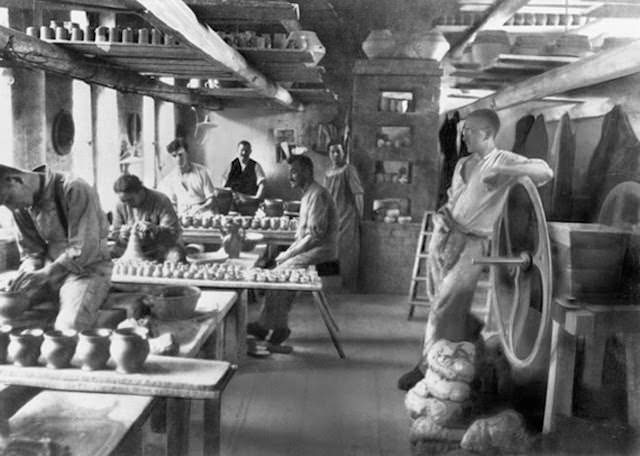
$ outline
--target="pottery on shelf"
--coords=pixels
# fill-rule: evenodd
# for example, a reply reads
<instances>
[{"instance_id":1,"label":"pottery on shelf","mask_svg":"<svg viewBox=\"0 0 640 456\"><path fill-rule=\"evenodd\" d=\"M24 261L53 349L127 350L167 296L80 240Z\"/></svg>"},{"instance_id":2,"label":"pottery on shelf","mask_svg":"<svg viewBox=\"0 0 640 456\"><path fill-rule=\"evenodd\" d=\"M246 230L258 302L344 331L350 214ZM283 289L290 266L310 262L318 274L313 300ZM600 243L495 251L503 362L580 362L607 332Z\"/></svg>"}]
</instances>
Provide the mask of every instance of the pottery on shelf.
<instances>
[{"instance_id":1,"label":"pottery on shelf","mask_svg":"<svg viewBox=\"0 0 640 456\"><path fill-rule=\"evenodd\" d=\"M396 49L396 42L390 30L386 29L380 29L376 30L372 30L362 44L362 48L365 54L369 59L386 58L393 57Z\"/></svg>"},{"instance_id":2,"label":"pottery on shelf","mask_svg":"<svg viewBox=\"0 0 640 456\"><path fill-rule=\"evenodd\" d=\"M395 56L400 58L421 59L428 59L438 61L442 59L451 46L442 33L436 30L428 30L430 31L399 34L397 37L396 51Z\"/></svg>"},{"instance_id":3,"label":"pottery on shelf","mask_svg":"<svg viewBox=\"0 0 640 456\"><path fill-rule=\"evenodd\" d=\"M14 365L25 367L37 365L41 347L43 331L39 329L33 329L31 330L14 330L9 335L10 340L7 351L8 358L12 361Z\"/></svg>"},{"instance_id":4,"label":"pottery on shelf","mask_svg":"<svg viewBox=\"0 0 640 456\"><path fill-rule=\"evenodd\" d=\"M149 352L148 332L141 328L126 328L115 330L112 335L109 352L116 365L116 371L124 373L133 373L141 371Z\"/></svg>"},{"instance_id":5,"label":"pottery on shelf","mask_svg":"<svg viewBox=\"0 0 640 456\"><path fill-rule=\"evenodd\" d=\"M109 351L111 330L103 328L95 329L81 331L79 335L76 351L76 355L80 361L83 370L93 370L104 369L109 358Z\"/></svg>"},{"instance_id":6,"label":"pottery on shelf","mask_svg":"<svg viewBox=\"0 0 640 456\"><path fill-rule=\"evenodd\" d=\"M72 358L74 354L77 343L77 332L74 330L54 330L45 332L44 336L44 340L41 347L41 353L46 363L46 367L57 369L69 367Z\"/></svg>"}]
</instances>

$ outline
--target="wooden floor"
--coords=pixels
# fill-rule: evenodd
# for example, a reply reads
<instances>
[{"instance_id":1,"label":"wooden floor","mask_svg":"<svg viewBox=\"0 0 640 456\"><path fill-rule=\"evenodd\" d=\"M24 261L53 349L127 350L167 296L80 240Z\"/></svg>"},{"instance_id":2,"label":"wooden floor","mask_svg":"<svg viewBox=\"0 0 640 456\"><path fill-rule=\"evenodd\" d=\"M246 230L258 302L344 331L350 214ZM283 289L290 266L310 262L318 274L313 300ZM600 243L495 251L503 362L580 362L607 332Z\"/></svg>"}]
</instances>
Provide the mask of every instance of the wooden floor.
<instances>
[{"instance_id":1,"label":"wooden floor","mask_svg":"<svg viewBox=\"0 0 640 456\"><path fill-rule=\"evenodd\" d=\"M419 345L426 318L424 310L418 309L414 320L407 322L406 296L347 295L331 297L333 310L341 330L341 335L347 360L339 360L318 312L308 297L300 295L291 314L292 335L289 342L295 349L291 355L276 354L264 359L247 358L227 388L223 399L222 448L224 456L253 456L410 455L408 434L410 422L403 405L404 394L396 388L397 377L417 363ZM200 440L201 423L193 423L191 454L201 454ZM146 443L146 454L152 454L159 441ZM249 310L252 315L257 311L257 306ZM197 409L192 417L202 416Z\"/></svg>"},{"instance_id":2,"label":"wooden floor","mask_svg":"<svg viewBox=\"0 0 640 456\"><path fill-rule=\"evenodd\" d=\"M338 322L347 359L339 359L330 341L319 314L309 297L299 296L292 312L290 325L293 332L289 342L295 348L291 355L276 354L264 359L247 358L227 388L223 399L222 452L223 456L347 456L410 455L409 436L410 421L404 408L404 393L396 388L397 377L415 365L427 313L418 307L413 321L407 321L406 297L389 295L333 295L332 308ZM608 418L597 422L574 419L560 421L561 430L538 441L529 454L538 456L591 455L640 455L640 446L637 439L630 439L624 424ZM190 441L190 455L201 455L202 422L195 421L203 415L197 404L192 411L192 433ZM146 431L145 436L145 455L161 454L162 443L160 435ZM258 306L251 306L250 314L255 315ZM458 454L472 455L459 450Z\"/></svg>"}]
</instances>

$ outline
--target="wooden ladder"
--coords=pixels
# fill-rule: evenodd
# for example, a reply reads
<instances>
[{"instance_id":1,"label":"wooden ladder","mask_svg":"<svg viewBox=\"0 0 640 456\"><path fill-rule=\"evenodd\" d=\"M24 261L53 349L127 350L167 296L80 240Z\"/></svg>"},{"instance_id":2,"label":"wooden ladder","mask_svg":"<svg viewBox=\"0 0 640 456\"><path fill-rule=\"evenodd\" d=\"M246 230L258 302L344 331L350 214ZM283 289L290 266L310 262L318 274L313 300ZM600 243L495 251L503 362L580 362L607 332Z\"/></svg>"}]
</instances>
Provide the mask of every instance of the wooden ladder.
<instances>
[{"instance_id":1,"label":"wooden ladder","mask_svg":"<svg viewBox=\"0 0 640 456\"><path fill-rule=\"evenodd\" d=\"M423 217L417 245L409 291L408 299L409 309L408 320L412 318L416 306L429 307L429 300L426 293L427 275L427 271L428 245L432 231L432 223L433 211L426 211Z\"/></svg>"}]
</instances>

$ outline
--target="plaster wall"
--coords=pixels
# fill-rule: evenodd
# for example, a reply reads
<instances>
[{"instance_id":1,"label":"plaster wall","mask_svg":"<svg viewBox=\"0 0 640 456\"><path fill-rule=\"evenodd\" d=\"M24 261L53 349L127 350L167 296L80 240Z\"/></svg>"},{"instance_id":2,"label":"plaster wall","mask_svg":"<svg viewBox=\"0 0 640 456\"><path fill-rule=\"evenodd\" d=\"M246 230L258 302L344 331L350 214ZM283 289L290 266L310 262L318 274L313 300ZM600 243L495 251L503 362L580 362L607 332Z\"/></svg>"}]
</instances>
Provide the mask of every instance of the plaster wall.
<instances>
[{"instance_id":1,"label":"plaster wall","mask_svg":"<svg viewBox=\"0 0 640 456\"><path fill-rule=\"evenodd\" d=\"M299 199L300 195L293 192L288 184L288 167L285 161L276 162L276 145L272 130L280 128L296 130L296 144L310 148L314 145L319 123L332 121L335 116L334 108L323 106L309 106L302 112L286 112L263 108L237 109L228 109L208 113L208 122L204 122L204 114L199 116L182 112L182 117L178 119L187 133L194 161L205 164L209 170L215 186L224 186L222 175L226 168L237 155L237 143L242 140L248 140L252 145L252 158L261 164L267 176L266 196L287 199ZM308 155L313 159L316 179L322 183L323 176L330 163L325 154L309 150ZM161 155L166 156L164 149L165 143L161 142ZM195 123L201 122L200 132L196 132Z\"/></svg>"}]
</instances>

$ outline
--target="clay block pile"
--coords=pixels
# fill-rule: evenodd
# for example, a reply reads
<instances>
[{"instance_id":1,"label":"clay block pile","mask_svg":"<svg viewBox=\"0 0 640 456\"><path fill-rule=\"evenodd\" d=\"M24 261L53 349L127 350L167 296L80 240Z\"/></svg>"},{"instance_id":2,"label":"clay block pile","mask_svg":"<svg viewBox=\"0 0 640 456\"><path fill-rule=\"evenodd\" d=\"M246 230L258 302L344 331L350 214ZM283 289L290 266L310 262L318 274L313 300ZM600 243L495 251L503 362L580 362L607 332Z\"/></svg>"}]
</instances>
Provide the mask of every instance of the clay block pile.
<instances>
[{"instance_id":1,"label":"clay block pile","mask_svg":"<svg viewBox=\"0 0 640 456\"><path fill-rule=\"evenodd\" d=\"M472 403L474 393L471 386L476 374L476 351L474 345L468 342L455 343L440 339L431 348L427 356L428 368L424 378L409 390L405 398L405 405L413 421L410 432L413 455L440 454L459 448L480 453L509 454L525 451L530 445L531 440L525 430L523 418L515 411L507 410L493 416L479 418L474 421Z\"/></svg>"}]
</instances>

